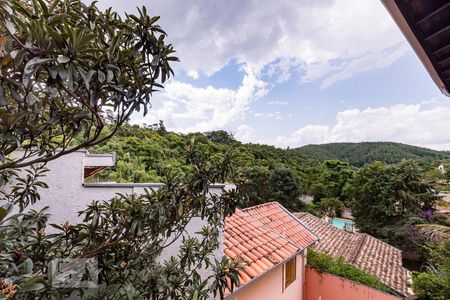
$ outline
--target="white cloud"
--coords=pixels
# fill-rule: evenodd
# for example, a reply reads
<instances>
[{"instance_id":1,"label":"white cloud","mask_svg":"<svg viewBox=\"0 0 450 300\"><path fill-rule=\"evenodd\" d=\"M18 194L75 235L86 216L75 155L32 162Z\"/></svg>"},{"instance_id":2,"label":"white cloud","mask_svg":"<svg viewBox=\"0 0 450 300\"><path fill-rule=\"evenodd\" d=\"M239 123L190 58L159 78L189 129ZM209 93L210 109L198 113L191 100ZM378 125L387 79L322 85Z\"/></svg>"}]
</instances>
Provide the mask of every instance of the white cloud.
<instances>
[{"instance_id":1,"label":"white cloud","mask_svg":"<svg viewBox=\"0 0 450 300\"><path fill-rule=\"evenodd\" d=\"M428 108L423 104L407 105L403 104L399 104L388 107L368 108L363 110L355 109L346 110L338 113L336 117L336 123L334 126L316 125L308 125L297 130L289 136L279 136L272 144L283 147L295 147L310 144L337 142L385 141L393 141L439 149L450 149L450 106L436 106Z\"/></svg>"},{"instance_id":2,"label":"white cloud","mask_svg":"<svg viewBox=\"0 0 450 300\"><path fill-rule=\"evenodd\" d=\"M244 124L245 125L240 125L237 129L234 135L234 136L236 139L245 143L252 142L254 142L254 139L255 129L249 126Z\"/></svg>"},{"instance_id":3,"label":"white cloud","mask_svg":"<svg viewBox=\"0 0 450 300\"><path fill-rule=\"evenodd\" d=\"M116 1L106 0L99 3L104 7L111 5L116 9L129 11L134 7L144 4L148 6L150 13L163 16L159 22L169 35L169 41L173 43L182 62L176 68L181 68L194 78L201 74L212 75L224 67L232 60L250 66L258 73L262 68L267 67L267 74L272 75L275 82L282 82L290 79L293 70L300 71L302 82L321 81L324 88L340 80L344 80L362 72L390 65L404 53L406 44L402 35L380 1L328 0L315 1L311 0L294 1L290 0L274 0L186 1L173 0L157 1L150 4L143 0Z\"/></svg>"},{"instance_id":4,"label":"white cloud","mask_svg":"<svg viewBox=\"0 0 450 300\"><path fill-rule=\"evenodd\" d=\"M224 128L231 123L241 119L245 114L251 102L263 97L267 92L266 83L258 78L254 71L250 68L243 66L243 70L245 73L241 86L236 90L224 88L216 88L212 86L208 86L204 88L195 87L189 84L173 80L167 84L161 95L157 96L153 103L161 103L161 105L152 108L147 116L143 118L134 119L132 123L142 124L155 122L159 120L163 120L169 129L181 132L207 131Z\"/></svg>"},{"instance_id":5,"label":"white cloud","mask_svg":"<svg viewBox=\"0 0 450 300\"><path fill-rule=\"evenodd\" d=\"M402 44L392 52L375 52L359 58L355 58L339 71L330 76L323 80L321 85L321 89L327 88L336 82L350 78L355 75L374 69L384 68L389 66L402 56L402 55L409 50L408 45Z\"/></svg>"},{"instance_id":6,"label":"white cloud","mask_svg":"<svg viewBox=\"0 0 450 300\"><path fill-rule=\"evenodd\" d=\"M199 77L199 76L198 72L194 70L191 70L187 72L188 76L194 79L198 79Z\"/></svg>"},{"instance_id":7,"label":"white cloud","mask_svg":"<svg viewBox=\"0 0 450 300\"><path fill-rule=\"evenodd\" d=\"M263 113L254 113L253 116L258 118L262 117L263 118L267 118L277 120L283 120L284 118L283 114L279 111L275 111L277 112Z\"/></svg>"},{"instance_id":8,"label":"white cloud","mask_svg":"<svg viewBox=\"0 0 450 300\"><path fill-rule=\"evenodd\" d=\"M268 101L267 104L270 105L288 105L288 102L282 101Z\"/></svg>"}]
</instances>

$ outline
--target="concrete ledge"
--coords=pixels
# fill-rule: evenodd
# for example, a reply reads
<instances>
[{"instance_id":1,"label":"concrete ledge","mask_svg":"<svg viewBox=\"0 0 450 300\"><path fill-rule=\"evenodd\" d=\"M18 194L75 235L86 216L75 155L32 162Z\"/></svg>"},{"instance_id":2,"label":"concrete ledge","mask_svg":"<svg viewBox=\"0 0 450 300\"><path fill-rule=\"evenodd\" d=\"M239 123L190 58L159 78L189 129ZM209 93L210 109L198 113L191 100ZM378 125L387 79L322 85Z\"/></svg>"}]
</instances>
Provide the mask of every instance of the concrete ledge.
<instances>
[{"instance_id":1,"label":"concrete ledge","mask_svg":"<svg viewBox=\"0 0 450 300\"><path fill-rule=\"evenodd\" d=\"M117 188L124 188L143 187L150 187L148 188L156 187L160 187L164 185L163 183L127 183L105 182L93 182L91 183L82 183L83 186L87 188L98 188L102 187ZM209 188L224 188L226 184L217 183L209 185Z\"/></svg>"},{"instance_id":2,"label":"concrete ledge","mask_svg":"<svg viewBox=\"0 0 450 300\"><path fill-rule=\"evenodd\" d=\"M163 186L163 183L125 183L105 182L96 182L98 183L92 182L94 183L83 183L82 185L87 188L107 187L114 188L122 188L143 187L150 187L148 188L155 187L159 187Z\"/></svg>"}]
</instances>

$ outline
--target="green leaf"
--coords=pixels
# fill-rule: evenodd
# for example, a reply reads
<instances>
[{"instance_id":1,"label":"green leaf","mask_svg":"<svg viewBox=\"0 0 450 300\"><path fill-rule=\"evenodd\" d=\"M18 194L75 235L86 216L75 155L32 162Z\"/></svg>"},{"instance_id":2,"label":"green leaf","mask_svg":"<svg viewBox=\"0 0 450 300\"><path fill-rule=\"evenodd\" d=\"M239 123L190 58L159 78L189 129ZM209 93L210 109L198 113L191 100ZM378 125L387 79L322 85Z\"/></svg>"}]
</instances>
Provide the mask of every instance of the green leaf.
<instances>
[{"instance_id":1,"label":"green leaf","mask_svg":"<svg viewBox=\"0 0 450 300\"><path fill-rule=\"evenodd\" d=\"M62 55L58 55L57 59L58 63L63 63L61 64L68 63L70 60L70 58L66 56Z\"/></svg>"},{"instance_id":2,"label":"green leaf","mask_svg":"<svg viewBox=\"0 0 450 300\"><path fill-rule=\"evenodd\" d=\"M1 207L0 208L0 222L5 218L7 214L7 210L5 208Z\"/></svg>"},{"instance_id":3,"label":"green leaf","mask_svg":"<svg viewBox=\"0 0 450 300\"><path fill-rule=\"evenodd\" d=\"M41 283L38 283L27 286L21 287L21 292L28 292L42 290L45 288L45 285Z\"/></svg>"},{"instance_id":4,"label":"green leaf","mask_svg":"<svg viewBox=\"0 0 450 300\"><path fill-rule=\"evenodd\" d=\"M4 85L0 84L0 107L3 107L7 105L6 99L3 86Z\"/></svg>"},{"instance_id":5,"label":"green leaf","mask_svg":"<svg viewBox=\"0 0 450 300\"><path fill-rule=\"evenodd\" d=\"M24 69L24 73L28 75L29 75L35 72L38 66L39 65L47 62L53 60L51 59L45 58L47 59L37 58L33 58L27 63Z\"/></svg>"},{"instance_id":6,"label":"green leaf","mask_svg":"<svg viewBox=\"0 0 450 300\"><path fill-rule=\"evenodd\" d=\"M112 71L108 69L107 72L107 83L111 82L112 78L113 80L114 75Z\"/></svg>"},{"instance_id":7,"label":"green leaf","mask_svg":"<svg viewBox=\"0 0 450 300\"><path fill-rule=\"evenodd\" d=\"M50 73L51 78L56 79L58 74L58 72L56 68L52 66L49 66L48 69L49 75Z\"/></svg>"},{"instance_id":8,"label":"green leaf","mask_svg":"<svg viewBox=\"0 0 450 300\"><path fill-rule=\"evenodd\" d=\"M24 59L27 53L27 51L25 50L21 50L15 55L14 60L14 64L16 67L20 66L23 62Z\"/></svg>"},{"instance_id":9,"label":"green leaf","mask_svg":"<svg viewBox=\"0 0 450 300\"><path fill-rule=\"evenodd\" d=\"M4 19L5 25L7 29L10 33L10 34L14 35L16 32L15 26L14 25L10 20L6 19L5 21Z\"/></svg>"},{"instance_id":10,"label":"green leaf","mask_svg":"<svg viewBox=\"0 0 450 300\"><path fill-rule=\"evenodd\" d=\"M84 80L86 88L88 91L90 88L90 84L92 77L95 72L94 70L89 70L89 71L83 74L83 73L81 74Z\"/></svg>"},{"instance_id":11,"label":"green leaf","mask_svg":"<svg viewBox=\"0 0 450 300\"><path fill-rule=\"evenodd\" d=\"M105 73L99 70L97 73L98 79L102 84L105 80L106 78Z\"/></svg>"},{"instance_id":12,"label":"green leaf","mask_svg":"<svg viewBox=\"0 0 450 300\"><path fill-rule=\"evenodd\" d=\"M196 290L193 296L192 300L198 300L199 294L198 290Z\"/></svg>"},{"instance_id":13,"label":"green leaf","mask_svg":"<svg viewBox=\"0 0 450 300\"><path fill-rule=\"evenodd\" d=\"M54 276L58 268L56 261L57 260L53 260L48 264L47 275L51 281Z\"/></svg>"},{"instance_id":14,"label":"green leaf","mask_svg":"<svg viewBox=\"0 0 450 300\"><path fill-rule=\"evenodd\" d=\"M159 61L159 56L157 55L155 55L152 60L151 62L151 66L155 66L154 67L158 65Z\"/></svg>"},{"instance_id":15,"label":"green leaf","mask_svg":"<svg viewBox=\"0 0 450 300\"><path fill-rule=\"evenodd\" d=\"M31 274L33 271L33 261L29 258L28 258L22 263L21 263L20 267L23 268L24 272L27 274Z\"/></svg>"},{"instance_id":16,"label":"green leaf","mask_svg":"<svg viewBox=\"0 0 450 300\"><path fill-rule=\"evenodd\" d=\"M26 98L26 101L29 106L31 106L35 104L38 100L33 94L28 94Z\"/></svg>"}]
</instances>

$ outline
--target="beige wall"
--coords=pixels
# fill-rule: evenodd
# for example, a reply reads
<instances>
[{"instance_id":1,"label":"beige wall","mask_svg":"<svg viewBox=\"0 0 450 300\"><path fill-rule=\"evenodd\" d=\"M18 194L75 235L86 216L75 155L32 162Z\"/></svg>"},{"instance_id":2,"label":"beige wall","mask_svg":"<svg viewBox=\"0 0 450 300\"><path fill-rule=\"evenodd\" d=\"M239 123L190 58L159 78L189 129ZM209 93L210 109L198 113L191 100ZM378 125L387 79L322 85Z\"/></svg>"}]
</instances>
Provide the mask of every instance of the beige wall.
<instances>
[{"instance_id":1,"label":"beige wall","mask_svg":"<svg viewBox=\"0 0 450 300\"><path fill-rule=\"evenodd\" d=\"M296 261L297 267L296 276L296 280L292 283L283 291L283 266L281 265L266 273L235 292L234 294L227 297L226 299L233 300L299 300L303 299L302 292L303 294L303 280L304 276L303 274L304 270L303 265L304 265L303 254L299 254Z\"/></svg>"},{"instance_id":2,"label":"beige wall","mask_svg":"<svg viewBox=\"0 0 450 300\"><path fill-rule=\"evenodd\" d=\"M327 273L320 274L313 269L307 267L306 269L305 300L400 300L402 298L391 295L369 287L344 278Z\"/></svg>"}]
</instances>

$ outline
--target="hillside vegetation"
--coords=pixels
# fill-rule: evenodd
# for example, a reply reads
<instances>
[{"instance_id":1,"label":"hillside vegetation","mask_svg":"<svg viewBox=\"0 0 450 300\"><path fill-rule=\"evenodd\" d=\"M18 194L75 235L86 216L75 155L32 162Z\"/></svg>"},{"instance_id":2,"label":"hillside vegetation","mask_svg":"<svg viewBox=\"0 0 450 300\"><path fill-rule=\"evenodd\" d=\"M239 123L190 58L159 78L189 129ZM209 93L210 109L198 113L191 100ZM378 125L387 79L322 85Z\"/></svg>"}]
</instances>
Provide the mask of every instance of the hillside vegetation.
<instances>
[{"instance_id":1,"label":"hillside vegetation","mask_svg":"<svg viewBox=\"0 0 450 300\"><path fill-rule=\"evenodd\" d=\"M157 126L147 128L134 125L124 125L108 142L90 149L91 152L116 152L117 162L115 167L104 171L91 180L97 181L102 180L110 180L120 182L138 182L161 181L165 169L172 169L183 175L190 171L186 164L186 148L194 139L202 152L213 157L218 157L226 152L232 155L235 168L240 169L259 168L258 172L277 169L289 169L298 177L305 179L305 173L311 172L311 168L319 166L323 162L329 160L339 160L348 162L352 167L361 167L374 161L380 161L390 164L397 163L404 159L413 159L428 165L435 161L450 159L450 152L438 151L404 144L388 142L338 143L316 145L309 145L292 149L283 149L268 145L252 144L244 144L236 140L226 132L221 130L204 133L193 133L185 135L167 131L162 123Z\"/></svg>"},{"instance_id":2,"label":"hillside vegetation","mask_svg":"<svg viewBox=\"0 0 450 300\"><path fill-rule=\"evenodd\" d=\"M317 145L309 145L298 148L297 150L304 155L323 161L331 159L336 159L346 161L353 166L360 167L375 161L382 161L390 164L399 162L404 159L412 159L424 162L429 162L437 160L450 159L450 151L438 151L420 147L392 142L363 142L361 143L333 143Z\"/></svg>"},{"instance_id":3,"label":"hillside vegetation","mask_svg":"<svg viewBox=\"0 0 450 300\"><path fill-rule=\"evenodd\" d=\"M317 159L309 158L297 151L284 150L273 146L253 144L244 144L235 140L226 131L216 131L204 133L194 133L185 135L166 131L162 123L158 128L145 128L134 125L125 125L109 140L105 144L89 149L93 153L110 152L116 152L116 166L101 173L92 180L113 180L119 182L138 182L161 181L165 169L172 169L181 174L187 174L190 170L186 163L186 148L194 139L199 150L208 156L219 158L223 154L227 153L232 156L235 167L241 169L258 166L269 169L284 168L292 170L296 175L300 175L304 169L318 164Z\"/></svg>"}]
</instances>

